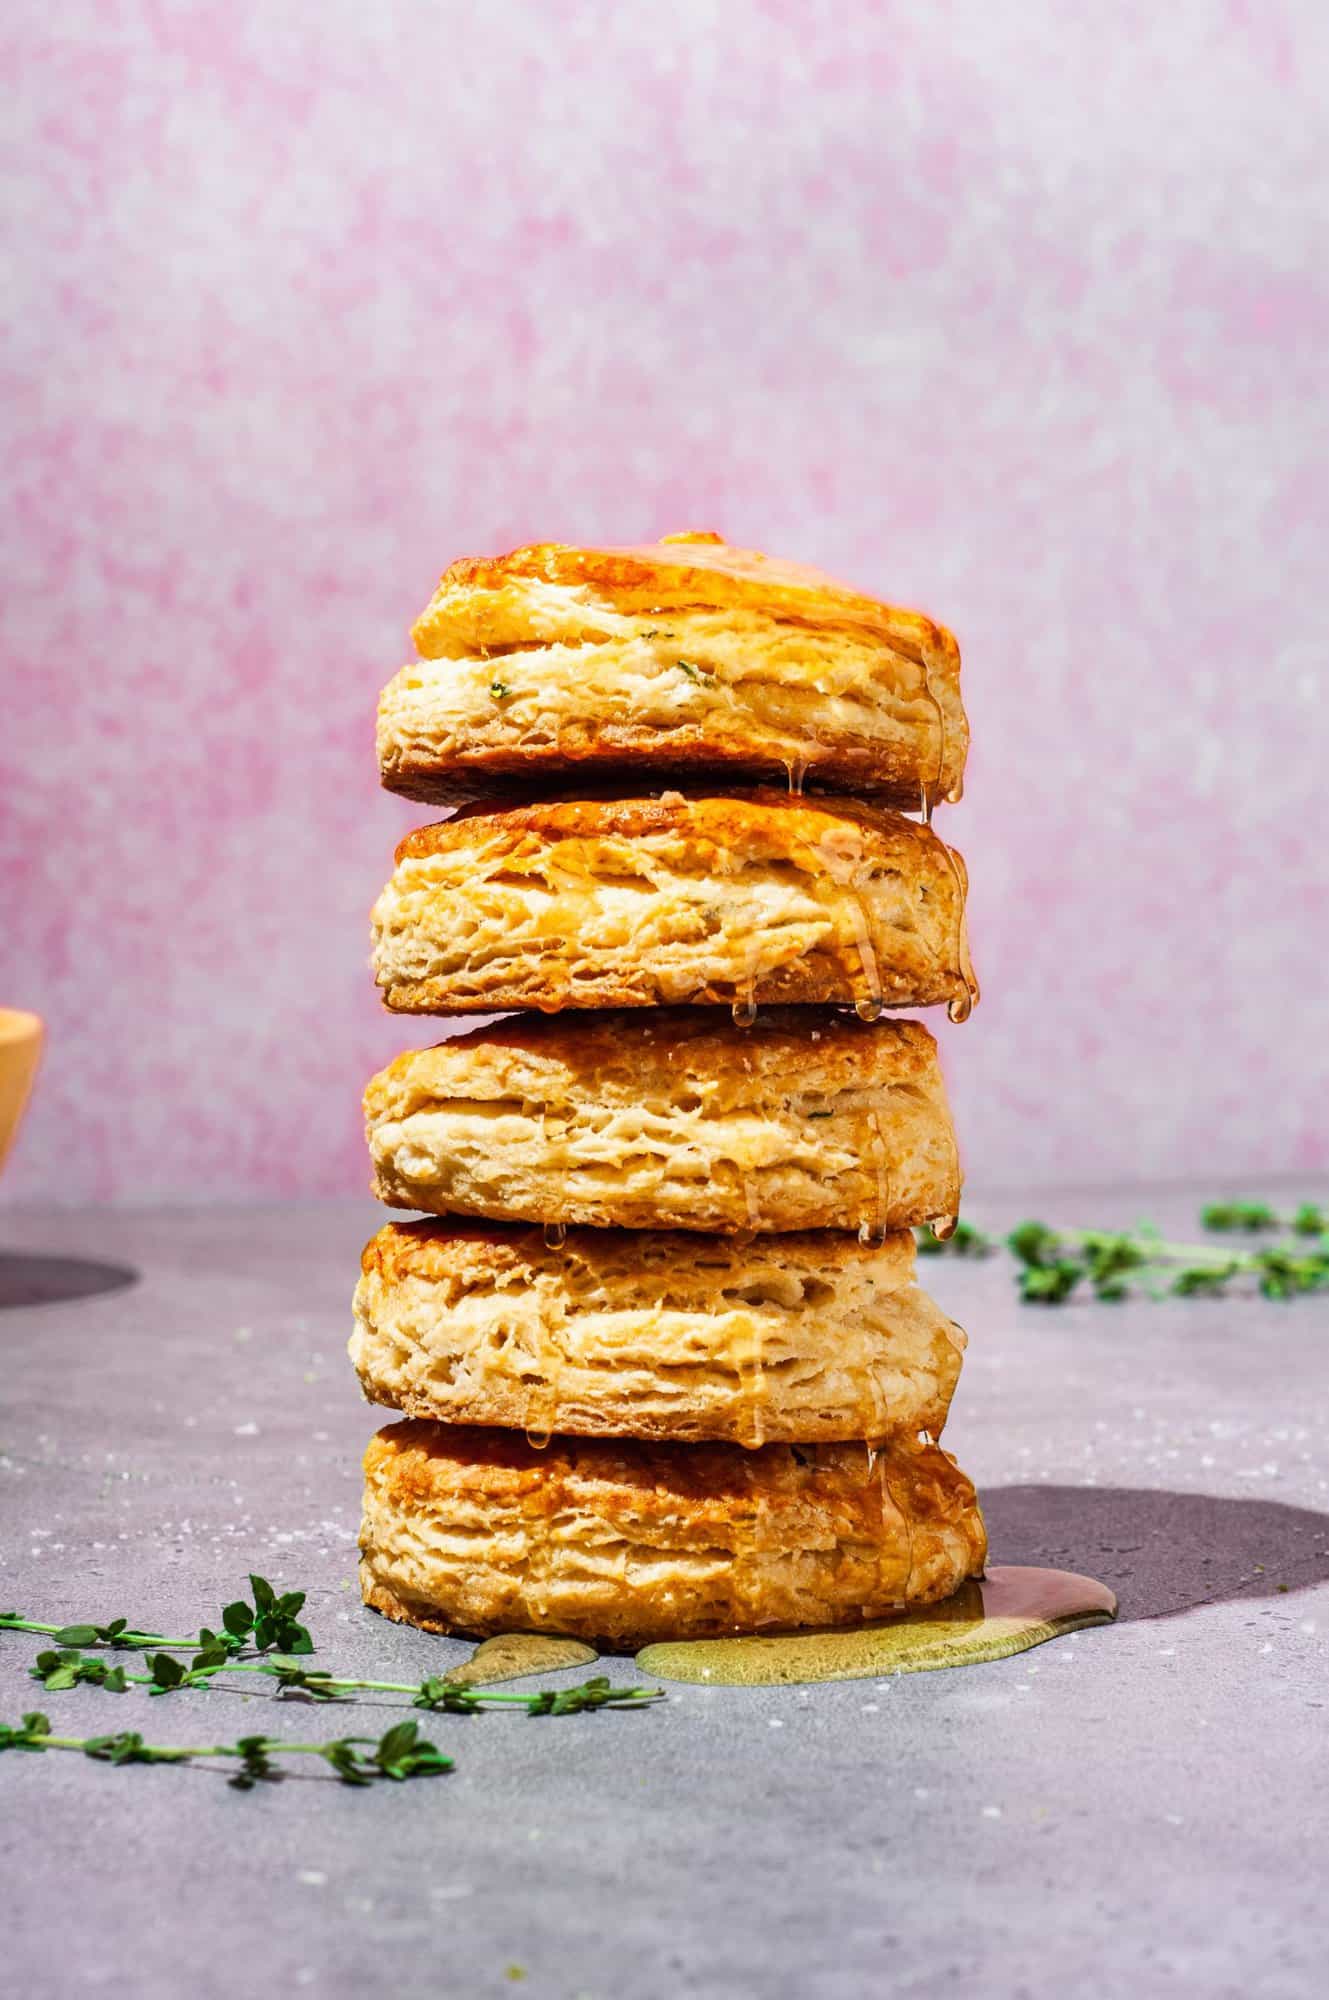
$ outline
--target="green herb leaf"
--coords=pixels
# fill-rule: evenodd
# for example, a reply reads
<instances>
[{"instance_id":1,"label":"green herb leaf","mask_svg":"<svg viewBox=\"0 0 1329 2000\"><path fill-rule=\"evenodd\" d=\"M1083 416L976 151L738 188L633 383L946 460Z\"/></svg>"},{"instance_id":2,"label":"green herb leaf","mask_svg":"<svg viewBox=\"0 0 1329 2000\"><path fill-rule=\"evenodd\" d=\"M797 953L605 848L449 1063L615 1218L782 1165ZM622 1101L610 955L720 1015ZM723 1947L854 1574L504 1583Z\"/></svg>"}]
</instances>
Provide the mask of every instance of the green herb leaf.
<instances>
[{"instance_id":1,"label":"green herb leaf","mask_svg":"<svg viewBox=\"0 0 1329 2000\"><path fill-rule=\"evenodd\" d=\"M1054 1231L1040 1221L1031 1220L1022 1223L1009 1233L1007 1240L1008 1247L1020 1262L1031 1267L1056 1262L1061 1250L1060 1240Z\"/></svg>"},{"instance_id":2,"label":"green herb leaf","mask_svg":"<svg viewBox=\"0 0 1329 2000\"><path fill-rule=\"evenodd\" d=\"M1027 1301L1043 1304L1059 1304L1069 1297L1079 1284L1085 1273L1070 1260L1060 1260L1053 1263L1027 1265L1020 1273L1020 1296Z\"/></svg>"},{"instance_id":3,"label":"green herb leaf","mask_svg":"<svg viewBox=\"0 0 1329 2000\"><path fill-rule=\"evenodd\" d=\"M1224 1264L1193 1266L1184 1266L1176 1272L1169 1289L1178 1296L1211 1297L1223 1295L1230 1280L1241 1268L1235 1261Z\"/></svg>"},{"instance_id":4,"label":"green herb leaf","mask_svg":"<svg viewBox=\"0 0 1329 2000\"><path fill-rule=\"evenodd\" d=\"M1277 1215L1268 1205L1260 1203L1236 1202L1210 1204L1201 1211L1201 1225L1215 1232L1256 1231L1277 1227Z\"/></svg>"}]
</instances>

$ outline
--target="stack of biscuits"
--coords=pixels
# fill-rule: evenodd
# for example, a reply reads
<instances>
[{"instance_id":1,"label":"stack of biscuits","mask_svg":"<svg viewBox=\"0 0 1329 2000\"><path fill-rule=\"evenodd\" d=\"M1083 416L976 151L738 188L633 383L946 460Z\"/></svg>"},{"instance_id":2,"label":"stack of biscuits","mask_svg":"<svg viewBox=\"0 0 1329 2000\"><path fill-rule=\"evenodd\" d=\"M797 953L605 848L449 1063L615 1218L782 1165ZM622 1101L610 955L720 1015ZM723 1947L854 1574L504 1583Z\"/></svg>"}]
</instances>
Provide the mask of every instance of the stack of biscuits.
<instances>
[{"instance_id":1,"label":"stack of biscuits","mask_svg":"<svg viewBox=\"0 0 1329 2000\"><path fill-rule=\"evenodd\" d=\"M819 573L691 533L633 549L540 546L452 565L413 632L419 655L382 693L377 744L385 786L454 812L408 836L373 914L375 975L389 1009L407 1014L489 1016L456 1038L402 1055L369 1084L365 1104L376 1195L428 1219L388 1224L365 1248L351 1354L367 1398L404 1414L369 1445L361 1548L365 1602L390 1616L450 1634L549 1631L624 1649L660 1640L855 1623L949 1595L984 1565L985 1533L972 1486L939 1445L965 1338L914 1281L914 1226L952 1227L961 1192L958 1158L932 1034L886 1010L943 1005L960 1020L977 997L965 939L965 867L931 829L933 805L959 796L967 742L955 641L926 618L860 596Z\"/></svg>"}]
</instances>

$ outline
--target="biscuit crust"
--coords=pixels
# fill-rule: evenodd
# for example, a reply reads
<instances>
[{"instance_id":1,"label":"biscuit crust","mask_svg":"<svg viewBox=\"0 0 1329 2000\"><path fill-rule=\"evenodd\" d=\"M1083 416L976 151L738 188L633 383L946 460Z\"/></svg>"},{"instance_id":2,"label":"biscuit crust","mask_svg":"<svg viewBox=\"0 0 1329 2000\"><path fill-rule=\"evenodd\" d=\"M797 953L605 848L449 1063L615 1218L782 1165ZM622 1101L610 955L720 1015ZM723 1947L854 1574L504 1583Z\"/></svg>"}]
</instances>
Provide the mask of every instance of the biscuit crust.
<instances>
[{"instance_id":1,"label":"biscuit crust","mask_svg":"<svg viewBox=\"0 0 1329 2000\"><path fill-rule=\"evenodd\" d=\"M672 1445L558 1438L539 1451L511 1432L406 1421L379 1431L366 1452L361 1577L364 1602L387 1615L435 1631L482 1636L517 1630L550 1630L625 1650L663 1639L859 1623L911 1604L937 1601L983 1569L987 1541L972 1484L938 1446L900 1440L879 1452L854 1444L803 1447L769 1444L752 1453L727 1445Z\"/></svg>"},{"instance_id":2,"label":"biscuit crust","mask_svg":"<svg viewBox=\"0 0 1329 2000\"><path fill-rule=\"evenodd\" d=\"M755 1447L769 1441L808 1443L941 1433L960 1367L965 1337L913 1281L914 1239L900 1231L876 1247L830 1231L787 1234L746 1244L669 1232L577 1230L555 1247L535 1228L419 1223L385 1227L365 1248L349 1352L367 1399L418 1417L549 1433L694 1442L716 1440Z\"/></svg>"},{"instance_id":3,"label":"biscuit crust","mask_svg":"<svg viewBox=\"0 0 1329 2000\"><path fill-rule=\"evenodd\" d=\"M402 668L382 694L377 723L382 782L407 796L444 804L481 794L500 783L647 768L655 778L705 769L742 783L794 772L818 785L868 792L908 808L960 794L968 737L953 635L920 614L872 600L818 571L695 534L637 547L591 550L549 543L451 565L412 633L422 657Z\"/></svg>"},{"instance_id":4,"label":"biscuit crust","mask_svg":"<svg viewBox=\"0 0 1329 2000\"><path fill-rule=\"evenodd\" d=\"M397 1059L367 1086L365 1112L375 1195L391 1205L437 1213L570 1225L715 1232L902 1229L958 1212L961 1184L957 1151L934 1039L919 1022L862 1022L851 1014L797 1009L765 1009L746 1030L717 1009L673 1008L561 1017L518 1016Z\"/></svg>"},{"instance_id":5,"label":"biscuit crust","mask_svg":"<svg viewBox=\"0 0 1329 2000\"><path fill-rule=\"evenodd\" d=\"M949 1003L958 1019L978 997L967 948L964 863L925 825L857 800L801 799L761 790L730 795L546 802L499 810L474 808L410 834L397 849L396 866L373 911L374 973L389 1008L405 1012L484 1012L698 1004L837 1003L868 1009Z\"/></svg>"}]
</instances>

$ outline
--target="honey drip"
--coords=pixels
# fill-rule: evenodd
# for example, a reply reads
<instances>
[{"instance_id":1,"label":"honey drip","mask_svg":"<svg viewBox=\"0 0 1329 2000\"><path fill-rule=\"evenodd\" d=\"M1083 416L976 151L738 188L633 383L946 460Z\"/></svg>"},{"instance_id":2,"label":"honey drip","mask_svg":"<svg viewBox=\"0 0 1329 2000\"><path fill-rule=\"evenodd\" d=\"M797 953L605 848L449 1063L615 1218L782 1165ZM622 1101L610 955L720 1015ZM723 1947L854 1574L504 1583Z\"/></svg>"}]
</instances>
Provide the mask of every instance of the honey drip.
<instances>
[{"instance_id":1,"label":"honey drip","mask_svg":"<svg viewBox=\"0 0 1329 2000\"><path fill-rule=\"evenodd\" d=\"M750 1327L748 1348L745 1363L741 1364L742 1389L744 1402L742 1443L749 1448L758 1449L765 1441L764 1409L766 1390L764 1367L764 1338L760 1324L754 1319Z\"/></svg>"},{"instance_id":2,"label":"honey drip","mask_svg":"<svg viewBox=\"0 0 1329 2000\"><path fill-rule=\"evenodd\" d=\"M959 1219L957 1213L930 1218L925 1225L939 1242L949 1241L954 1235Z\"/></svg>"},{"instance_id":3,"label":"honey drip","mask_svg":"<svg viewBox=\"0 0 1329 2000\"><path fill-rule=\"evenodd\" d=\"M528 1384L526 1443L537 1452L548 1447L557 1425L558 1405L556 1382L565 1359L556 1341L551 1338L542 1314L535 1314L535 1349L532 1358L532 1377ZM550 1250L560 1248L566 1240L566 1224L555 1222L544 1225L544 1242Z\"/></svg>"},{"instance_id":4,"label":"honey drip","mask_svg":"<svg viewBox=\"0 0 1329 2000\"><path fill-rule=\"evenodd\" d=\"M958 856L945 842L937 841L951 871L956 891L956 920L954 944L954 960L964 984L965 992L952 997L947 1007L948 1018L956 1025L967 1021L980 997L980 991L969 952L966 916L968 886L966 872Z\"/></svg>"},{"instance_id":5,"label":"honey drip","mask_svg":"<svg viewBox=\"0 0 1329 2000\"><path fill-rule=\"evenodd\" d=\"M761 1589L760 1558L765 1542L765 1493L755 1477L749 1477L746 1484L745 1505L735 1525L735 1543L732 1562L732 1578L734 1597L739 1616L746 1621L757 1616Z\"/></svg>"},{"instance_id":6,"label":"honey drip","mask_svg":"<svg viewBox=\"0 0 1329 2000\"><path fill-rule=\"evenodd\" d=\"M758 951L755 944L750 943L747 950L747 960L742 984L731 1006L731 1013L735 1025L745 1029L752 1027L756 1021L758 1013L756 989L761 970Z\"/></svg>"},{"instance_id":7,"label":"honey drip","mask_svg":"<svg viewBox=\"0 0 1329 2000\"><path fill-rule=\"evenodd\" d=\"M469 1658L446 1671L442 1678L448 1683L463 1686L476 1686L517 1679L530 1675L591 1664L598 1656L595 1649L577 1640L543 1634L513 1633L496 1636L479 1644Z\"/></svg>"},{"instance_id":8,"label":"honey drip","mask_svg":"<svg viewBox=\"0 0 1329 2000\"><path fill-rule=\"evenodd\" d=\"M1086 1576L1056 1570L1018 1566L996 1566L939 1603L904 1610L892 1617L848 1628L819 1628L780 1634L659 1643L646 1648L636 1656L637 1669L653 1678L711 1685L779 1685L869 1678L977 1664L1018 1653L1075 1630L1113 1621L1117 1602L1108 1587Z\"/></svg>"},{"instance_id":9,"label":"honey drip","mask_svg":"<svg viewBox=\"0 0 1329 2000\"><path fill-rule=\"evenodd\" d=\"M805 783L809 762L805 757L786 761L785 768L789 796L802 797L804 793Z\"/></svg>"},{"instance_id":10,"label":"honey drip","mask_svg":"<svg viewBox=\"0 0 1329 2000\"><path fill-rule=\"evenodd\" d=\"M890 1230L893 1211L893 1205L890 1175L890 1150L884 1130L880 1111L874 1108L869 1114L873 1135L873 1158L876 1188L876 1203L874 1239L883 1243Z\"/></svg>"},{"instance_id":11,"label":"honey drip","mask_svg":"<svg viewBox=\"0 0 1329 2000\"><path fill-rule=\"evenodd\" d=\"M885 1006L880 973L864 898L850 888L851 906L855 914L855 927L860 976L867 991L855 999L855 1013L866 1022L873 1022L879 1019Z\"/></svg>"},{"instance_id":12,"label":"honey drip","mask_svg":"<svg viewBox=\"0 0 1329 2000\"><path fill-rule=\"evenodd\" d=\"M813 847L804 848L799 857L801 865L810 878L825 874L844 892L851 914L858 960L857 976L849 975L855 1011L864 1022L876 1022L886 1007L883 986L866 898L855 886L855 863L852 857L838 852L832 839L823 838Z\"/></svg>"},{"instance_id":13,"label":"honey drip","mask_svg":"<svg viewBox=\"0 0 1329 2000\"><path fill-rule=\"evenodd\" d=\"M941 797L946 765L947 747L947 733L945 713L933 683L931 658L928 643L924 641L921 647L920 663L925 697L931 705L936 719L938 742L938 753L935 777L931 786L923 785L925 823L930 823L933 797ZM953 789L958 800L958 791Z\"/></svg>"}]
</instances>

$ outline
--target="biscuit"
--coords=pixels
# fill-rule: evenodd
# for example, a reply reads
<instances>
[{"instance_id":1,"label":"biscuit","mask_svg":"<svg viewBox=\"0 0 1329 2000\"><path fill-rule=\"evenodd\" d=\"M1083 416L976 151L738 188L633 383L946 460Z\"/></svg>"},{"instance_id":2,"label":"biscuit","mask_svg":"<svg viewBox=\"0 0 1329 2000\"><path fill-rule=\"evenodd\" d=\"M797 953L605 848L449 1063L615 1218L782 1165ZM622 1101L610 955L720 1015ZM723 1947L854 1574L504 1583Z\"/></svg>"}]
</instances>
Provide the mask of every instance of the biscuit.
<instances>
[{"instance_id":1,"label":"biscuit","mask_svg":"<svg viewBox=\"0 0 1329 2000\"><path fill-rule=\"evenodd\" d=\"M716 1010L678 1008L562 1017L515 1016L428 1049L405 1053L371 1081L364 1100L375 1195L389 1204L439 1213L561 1224L730 1232L828 1228L880 1232L949 1216L958 1210L961 1182L955 1141L933 1036L917 1021L862 1022L851 1014L795 1009L764 1010L747 1030Z\"/></svg>"},{"instance_id":2,"label":"biscuit","mask_svg":"<svg viewBox=\"0 0 1329 2000\"><path fill-rule=\"evenodd\" d=\"M589 549L540 544L494 559L458 561L447 571L413 634L422 657L403 667L381 695L377 748L384 785L409 796L442 804L491 792L506 780L585 779L626 767L655 777L704 770L734 782L767 780L784 772L835 788L870 792L910 809L959 794L968 743L957 646L951 634L923 616L866 598L818 572L698 534L637 548Z\"/></svg>"},{"instance_id":3,"label":"biscuit","mask_svg":"<svg viewBox=\"0 0 1329 2000\"><path fill-rule=\"evenodd\" d=\"M410 834L398 847L395 870L373 911L375 976L389 1008L405 1012L458 1012L722 1003L746 1013L757 1004L810 1001L855 1004L863 1010L948 1003L959 1019L977 996L966 944L964 863L925 825L854 800L802 799L761 791L741 795L549 802L496 811L473 809Z\"/></svg>"},{"instance_id":4,"label":"biscuit","mask_svg":"<svg viewBox=\"0 0 1329 2000\"><path fill-rule=\"evenodd\" d=\"M965 1336L913 1281L914 1239L902 1231L873 1246L830 1231L780 1235L744 1244L667 1232L576 1230L555 1247L536 1228L418 1223L385 1227L364 1249L350 1352L367 1399L414 1416L549 1434L743 1444L879 1439L903 1432L940 1434L959 1372Z\"/></svg>"},{"instance_id":5,"label":"biscuit","mask_svg":"<svg viewBox=\"0 0 1329 2000\"><path fill-rule=\"evenodd\" d=\"M540 1451L512 1432L406 1421L379 1431L366 1452L361 1578L365 1603L388 1615L438 1631L483 1636L518 1630L548 1630L625 1650L658 1640L859 1622L947 1596L983 1568L987 1542L973 1487L939 1446L901 1439L878 1453L865 1445L765 1446L753 1453L730 1445L669 1445L559 1438Z\"/></svg>"}]
</instances>

